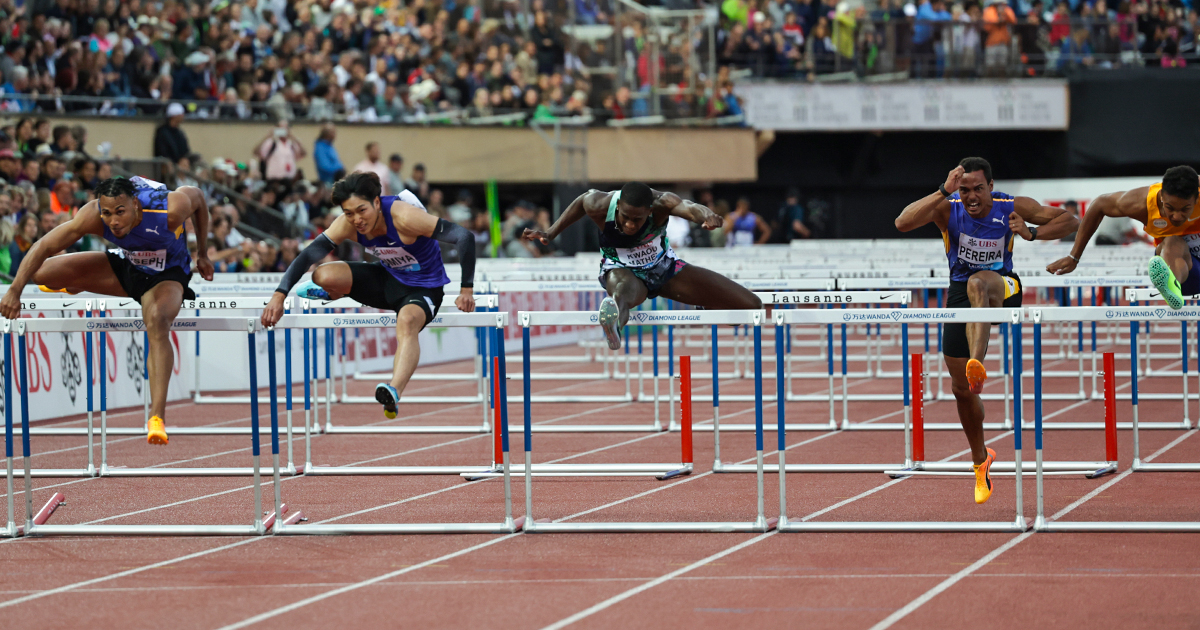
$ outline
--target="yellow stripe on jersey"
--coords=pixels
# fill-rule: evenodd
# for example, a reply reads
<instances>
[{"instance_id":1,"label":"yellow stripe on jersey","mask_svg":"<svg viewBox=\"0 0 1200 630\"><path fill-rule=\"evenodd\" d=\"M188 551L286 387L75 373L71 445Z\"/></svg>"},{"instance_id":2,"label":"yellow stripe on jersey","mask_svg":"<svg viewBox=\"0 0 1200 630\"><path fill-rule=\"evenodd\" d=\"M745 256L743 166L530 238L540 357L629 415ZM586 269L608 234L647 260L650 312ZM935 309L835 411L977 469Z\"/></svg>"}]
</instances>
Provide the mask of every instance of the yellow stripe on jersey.
<instances>
[{"instance_id":1,"label":"yellow stripe on jersey","mask_svg":"<svg viewBox=\"0 0 1200 630\"><path fill-rule=\"evenodd\" d=\"M948 255L951 250L951 247L948 232L942 231L942 237L944 242L945 250Z\"/></svg>"},{"instance_id":2,"label":"yellow stripe on jersey","mask_svg":"<svg viewBox=\"0 0 1200 630\"><path fill-rule=\"evenodd\" d=\"M1006 300L1020 292L1020 282L1015 278L1007 276L1003 276L1002 278L1004 282L1004 299Z\"/></svg>"}]
</instances>

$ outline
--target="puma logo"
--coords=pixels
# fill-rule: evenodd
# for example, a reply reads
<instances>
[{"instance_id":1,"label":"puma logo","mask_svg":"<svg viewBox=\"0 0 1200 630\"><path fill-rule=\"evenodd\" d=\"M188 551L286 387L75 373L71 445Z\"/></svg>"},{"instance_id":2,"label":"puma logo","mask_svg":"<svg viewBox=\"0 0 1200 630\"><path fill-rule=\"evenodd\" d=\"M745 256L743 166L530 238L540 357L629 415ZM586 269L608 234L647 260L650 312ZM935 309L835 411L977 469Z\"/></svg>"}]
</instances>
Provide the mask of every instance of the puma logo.
<instances>
[{"instance_id":1,"label":"puma logo","mask_svg":"<svg viewBox=\"0 0 1200 630\"><path fill-rule=\"evenodd\" d=\"M1004 224L1004 222L1003 220L999 218L993 217L991 220L996 223Z\"/></svg>"},{"instance_id":2,"label":"puma logo","mask_svg":"<svg viewBox=\"0 0 1200 630\"><path fill-rule=\"evenodd\" d=\"M156 227L155 225L154 229L147 228L143 228L146 233L152 233L156 235L157 236L161 236L158 231L157 225Z\"/></svg>"}]
</instances>

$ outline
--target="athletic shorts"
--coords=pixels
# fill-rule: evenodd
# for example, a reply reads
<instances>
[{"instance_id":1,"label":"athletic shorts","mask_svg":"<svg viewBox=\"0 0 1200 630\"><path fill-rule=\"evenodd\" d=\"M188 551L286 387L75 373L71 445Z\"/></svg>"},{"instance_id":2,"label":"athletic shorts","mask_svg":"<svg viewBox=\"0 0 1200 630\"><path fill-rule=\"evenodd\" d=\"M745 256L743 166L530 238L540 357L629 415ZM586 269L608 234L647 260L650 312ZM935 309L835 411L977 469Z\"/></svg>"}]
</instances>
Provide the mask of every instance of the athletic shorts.
<instances>
[{"instance_id":1,"label":"athletic shorts","mask_svg":"<svg viewBox=\"0 0 1200 630\"><path fill-rule=\"evenodd\" d=\"M412 287L399 282L381 263L355 262L348 262L352 275L352 286L348 295L351 299L370 307L388 311L399 312L406 304L414 304L422 308L426 315L425 325L429 324L437 315L444 296L443 287Z\"/></svg>"},{"instance_id":2,"label":"athletic shorts","mask_svg":"<svg viewBox=\"0 0 1200 630\"><path fill-rule=\"evenodd\" d=\"M1200 294L1200 259L1193 255L1192 258L1192 266L1189 274L1187 278L1180 281L1181 291L1181 295L1188 296Z\"/></svg>"},{"instance_id":3,"label":"athletic shorts","mask_svg":"<svg viewBox=\"0 0 1200 630\"><path fill-rule=\"evenodd\" d=\"M647 299L656 298L664 285L688 264L684 261L669 255L665 255L654 266L646 268L632 268L623 266L619 262L605 258L601 262L601 271L598 279L601 286L607 290L606 277L609 271L616 269L628 269L647 286Z\"/></svg>"},{"instance_id":4,"label":"athletic shorts","mask_svg":"<svg viewBox=\"0 0 1200 630\"><path fill-rule=\"evenodd\" d=\"M106 252L109 263L119 283L127 295L140 303L144 294L160 283L170 281L178 282L183 288L183 300L195 300L196 296L193 290L188 287L192 274L184 272L181 267L171 267L155 274L149 274L138 268L121 256L112 252Z\"/></svg>"},{"instance_id":5,"label":"athletic shorts","mask_svg":"<svg viewBox=\"0 0 1200 630\"><path fill-rule=\"evenodd\" d=\"M942 352L944 357L959 358L970 358L970 351L966 331L966 324L943 323ZM1019 277L1009 272L1001 273L1005 286L1004 300L1002 306L1006 308L1016 308L1022 305L1023 290ZM951 281L947 296L946 308L970 308L971 305L967 290L967 281Z\"/></svg>"}]
</instances>

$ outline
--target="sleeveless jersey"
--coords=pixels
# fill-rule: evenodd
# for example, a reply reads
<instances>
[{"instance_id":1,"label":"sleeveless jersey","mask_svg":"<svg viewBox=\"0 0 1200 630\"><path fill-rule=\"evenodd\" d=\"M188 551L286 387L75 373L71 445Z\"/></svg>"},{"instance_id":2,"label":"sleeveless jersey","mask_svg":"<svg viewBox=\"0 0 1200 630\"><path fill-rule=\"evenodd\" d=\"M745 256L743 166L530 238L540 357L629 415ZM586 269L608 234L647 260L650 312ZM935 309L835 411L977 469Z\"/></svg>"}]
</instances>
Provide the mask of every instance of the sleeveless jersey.
<instances>
[{"instance_id":1,"label":"sleeveless jersey","mask_svg":"<svg viewBox=\"0 0 1200 630\"><path fill-rule=\"evenodd\" d=\"M622 232L616 225L617 208L620 197L620 191L615 191L611 195L606 221L599 237L599 243L603 257L602 268L607 269L618 267L641 269L653 267L665 257L676 258L666 234L666 223L657 227L653 223L653 215L649 216L637 234L631 236Z\"/></svg>"},{"instance_id":2,"label":"sleeveless jersey","mask_svg":"<svg viewBox=\"0 0 1200 630\"><path fill-rule=\"evenodd\" d=\"M118 246L110 251L128 261L142 272L153 275L170 268L177 267L190 274L190 257L187 246L186 231L182 224L172 232L168 225L167 199L170 192L162 183L134 176L131 180L135 186L135 196L142 208L142 219L125 237L117 238L105 224L102 237Z\"/></svg>"},{"instance_id":3,"label":"sleeveless jersey","mask_svg":"<svg viewBox=\"0 0 1200 630\"><path fill-rule=\"evenodd\" d=\"M1014 197L994 191L991 211L985 216L977 220L969 215L957 192L948 198L951 208L947 229L942 235L950 268L950 276L952 281L966 281L973 273L983 270L1002 272L1012 272L1012 260L1013 234L1009 227L1009 216L1014 210Z\"/></svg>"},{"instance_id":4,"label":"sleeveless jersey","mask_svg":"<svg viewBox=\"0 0 1200 630\"><path fill-rule=\"evenodd\" d=\"M1186 242L1193 256L1200 257L1200 215L1194 213L1183 226L1175 226L1161 214L1161 210L1158 203L1158 195L1162 187L1160 182L1149 187L1146 200L1147 212L1147 221L1144 228L1146 233L1154 238L1156 245L1161 243L1163 238L1170 236L1182 236Z\"/></svg>"},{"instance_id":5,"label":"sleeveless jersey","mask_svg":"<svg viewBox=\"0 0 1200 630\"><path fill-rule=\"evenodd\" d=\"M403 244L392 220L391 206L397 199L424 210L424 206L411 191L405 190L398 195L380 197L382 215L387 228L387 235L371 238L356 232L357 241L373 255L377 257L388 272L404 285L423 288L442 287L449 283L442 261L439 243L434 239L419 235L413 244Z\"/></svg>"},{"instance_id":6,"label":"sleeveless jersey","mask_svg":"<svg viewBox=\"0 0 1200 630\"><path fill-rule=\"evenodd\" d=\"M745 215L735 220L732 225L733 233L733 237L730 242L731 247L753 246L755 242L754 234L757 224L755 216L750 212Z\"/></svg>"}]
</instances>

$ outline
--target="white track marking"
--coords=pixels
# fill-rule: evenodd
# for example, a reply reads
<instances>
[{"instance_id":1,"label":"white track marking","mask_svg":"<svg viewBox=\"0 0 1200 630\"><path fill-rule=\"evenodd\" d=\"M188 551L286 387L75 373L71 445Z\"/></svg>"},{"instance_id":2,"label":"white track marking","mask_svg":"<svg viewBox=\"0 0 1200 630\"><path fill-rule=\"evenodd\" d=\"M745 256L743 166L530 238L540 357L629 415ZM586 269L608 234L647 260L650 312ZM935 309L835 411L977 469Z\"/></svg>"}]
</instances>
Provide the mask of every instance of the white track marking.
<instances>
[{"instance_id":1,"label":"white track marking","mask_svg":"<svg viewBox=\"0 0 1200 630\"><path fill-rule=\"evenodd\" d=\"M873 626L870 630L886 630L940 594L985 566L1000 555L1037 533L1031 530L1020 534L1004 543L964 569L953 575L921 595ZM1132 474L1132 469L1128 469L1051 516L1052 521L1064 516L1084 503ZM1146 458L1147 462L1166 452L1198 431L1190 430Z\"/></svg>"},{"instance_id":2,"label":"white track marking","mask_svg":"<svg viewBox=\"0 0 1200 630\"><path fill-rule=\"evenodd\" d=\"M521 535L519 532L500 537L408 567L336 589L286 605L220 628L220 630L234 630L262 622L280 615L338 595L359 589L435 564L485 548Z\"/></svg>"}]
</instances>

